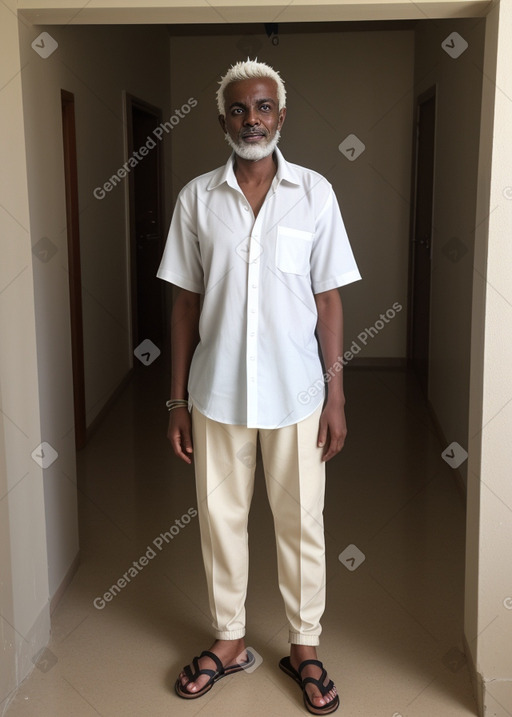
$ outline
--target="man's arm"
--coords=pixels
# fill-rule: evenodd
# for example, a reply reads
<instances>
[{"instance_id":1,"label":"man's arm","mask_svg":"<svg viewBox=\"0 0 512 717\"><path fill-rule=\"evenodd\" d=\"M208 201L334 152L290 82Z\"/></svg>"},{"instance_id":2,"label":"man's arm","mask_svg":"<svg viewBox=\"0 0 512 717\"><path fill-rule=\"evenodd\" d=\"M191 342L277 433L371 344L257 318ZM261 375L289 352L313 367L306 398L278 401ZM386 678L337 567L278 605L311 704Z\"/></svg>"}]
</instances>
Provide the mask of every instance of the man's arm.
<instances>
[{"instance_id":1,"label":"man's arm","mask_svg":"<svg viewBox=\"0 0 512 717\"><path fill-rule=\"evenodd\" d=\"M188 395L187 389L189 372L193 354L199 340L200 294L181 289L176 298L173 306L171 322L171 359L172 363L171 394L171 399L187 399ZM175 454L187 463L191 464L192 443L191 418L187 407L179 407L170 412L167 437L171 441Z\"/></svg>"},{"instance_id":2,"label":"man's arm","mask_svg":"<svg viewBox=\"0 0 512 717\"><path fill-rule=\"evenodd\" d=\"M320 418L318 441L318 446L324 446L322 460L327 461L339 452L343 447L347 431L344 409L345 401L343 386L343 370L335 371L332 367L339 361L343 354L343 315L342 304L338 289L334 289L314 295L318 313L317 333L326 373L331 367L331 378L327 385L327 400Z\"/></svg>"}]
</instances>

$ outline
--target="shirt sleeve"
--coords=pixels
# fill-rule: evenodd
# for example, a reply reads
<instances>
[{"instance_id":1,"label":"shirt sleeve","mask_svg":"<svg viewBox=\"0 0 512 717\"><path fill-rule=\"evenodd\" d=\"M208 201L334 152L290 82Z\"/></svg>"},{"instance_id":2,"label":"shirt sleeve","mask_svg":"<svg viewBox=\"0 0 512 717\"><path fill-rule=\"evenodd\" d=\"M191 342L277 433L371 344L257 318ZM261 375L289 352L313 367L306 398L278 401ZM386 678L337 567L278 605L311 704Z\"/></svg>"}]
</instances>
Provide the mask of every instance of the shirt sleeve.
<instances>
[{"instance_id":1,"label":"shirt sleeve","mask_svg":"<svg viewBox=\"0 0 512 717\"><path fill-rule=\"evenodd\" d=\"M165 280L181 288L197 293L204 293L204 275L199 246L196 223L193 218L193 214L187 200L187 187L179 195L173 215L162 259L157 272L157 277Z\"/></svg>"},{"instance_id":2,"label":"shirt sleeve","mask_svg":"<svg viewBox=\"0 0 512 717\"><path fill-rule=\"evenodd\" d=\"M361 279L361 277L350 244L335 194L332 188L325 204L317 218L314 242L311 255L311 279L313 291L316 294L354 282Z\"/></svg>"}]
</instances>

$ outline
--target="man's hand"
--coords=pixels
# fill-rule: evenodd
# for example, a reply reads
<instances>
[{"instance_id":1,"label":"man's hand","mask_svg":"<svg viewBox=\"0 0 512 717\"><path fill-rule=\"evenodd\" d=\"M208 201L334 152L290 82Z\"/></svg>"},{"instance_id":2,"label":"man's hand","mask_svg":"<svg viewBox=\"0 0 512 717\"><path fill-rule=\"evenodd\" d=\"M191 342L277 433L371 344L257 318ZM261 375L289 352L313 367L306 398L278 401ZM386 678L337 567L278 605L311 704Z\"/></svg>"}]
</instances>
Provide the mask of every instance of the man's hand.
<instances>
[{"instance_id":1,"label":"man's hand","mask_svg":"<svg viewBox=\"0 0 512 717\"><path fill-rule=\"evenodd\" d=\"M199 341L200 295L181 288L174 302L171 319L171 360L172 370L170 395L172 399L178 399L185 400L191 362L194 352ZM170 411L169 422L167 436L171 443L175 454L186 463L191 464L192 444L192 422L187 406L181 406Z\"/></svg>"},{"instance_id":2,"label":"man's hand","mask_svg":"<svg viewBox=\"0 0 512 717\"><path fill-rule=\"evenodd\" d=\"M322 412L319 423L318 444L319 447L323 446L322 461L327 461L340 452L343 447L347 433L347 429L343 404L328 400Z\"/></svg>"},{"instance_id":3,"label":"man's hand","mask_svg":"<svg viewBox=\"0 0 512 717\"><path fill-rule=\"evenodd\" d=\"M317 332L324 364L330 375L327 391L327 400L320 418L319 424L318 445L323 447L322 461L328 461L343 448L347 430L344 409L345 402L343 388L343 370L329 371L342 361L343 349L343 312L340 296L337 288L314 295L318 313Z\"/></svg>"},{"instance_id":4,"label":"man's hand","mask_svg":"<svg viewBox=\"0 0 512 717\"><path fill-rule=\"evenodd\" d=\"M188 464L192 463L191 457L193 452L192 441L192 426L190 414L186 406L181 406L170 411L168 431L167 436L172 445L175 455Z\"/></svg>"}]
</instances>

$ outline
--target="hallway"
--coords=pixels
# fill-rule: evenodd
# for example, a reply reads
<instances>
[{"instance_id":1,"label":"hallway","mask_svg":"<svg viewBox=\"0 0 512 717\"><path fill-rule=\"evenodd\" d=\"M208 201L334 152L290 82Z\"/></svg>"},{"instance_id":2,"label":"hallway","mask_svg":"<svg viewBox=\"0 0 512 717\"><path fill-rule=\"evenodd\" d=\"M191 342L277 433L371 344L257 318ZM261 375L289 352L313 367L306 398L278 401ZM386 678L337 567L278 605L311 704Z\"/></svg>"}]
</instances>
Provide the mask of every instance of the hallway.
<instances>
[{"instance_id":1,"label":"hallway","mask_svg":"<svg viewBox=\"0 0 512 717\"><path fill-rule=\"evenodd\" d=\"M200 554L193 471L173 457L166 436L167 360L163 354L151 366L137 368L132 380L78 459L81 563L78 572L53 615L52 641L7 711L7 717L133 717L141 715L226 715L232 710L239 714L273 717L304 714L299 688L276 667L287 650L287 629L277 586L274 543L260 466L251 516L251 570L249 582L247 642L263 660L253 672L225 678L205 698L187 703L174 696L173 683L182 665L211 644L206 590ZM442 449L414 378L402 371L352 370L346 371L348 438L344 451L329 463L325 518L328 574L327 605L319 654L342 696L339 713L351 717L459 717L476 714L468 672L462 653L465 519L463 503L449 466L440 458ZM366 557L350 571L337 557L348 545L355 545ZM126 574L130 577L116 595L110 587Z\"/></svg>"}]
</instances>

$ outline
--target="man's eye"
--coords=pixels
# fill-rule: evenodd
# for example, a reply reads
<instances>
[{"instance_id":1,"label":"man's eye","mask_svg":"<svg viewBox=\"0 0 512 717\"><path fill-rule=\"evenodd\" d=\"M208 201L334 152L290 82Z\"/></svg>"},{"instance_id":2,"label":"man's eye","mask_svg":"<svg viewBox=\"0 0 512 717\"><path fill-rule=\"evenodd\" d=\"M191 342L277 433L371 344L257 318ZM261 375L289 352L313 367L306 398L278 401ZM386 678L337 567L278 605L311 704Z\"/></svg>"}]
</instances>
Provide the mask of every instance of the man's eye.
<instances>
[{"instance_id":1,"label":"man's eye","mask_svg":"<svg viewBox=\"0 0 512 717\"><path fill-rule=\"evenodd\" d=\"M242 112L242 109L240 108L234 108L232 111L232 113L233 115L238 114Z\"/></svg>"},{"instance_id":2,"label":"man's eye","mask_svg":"<svg viewBox=\"0 0 512 717\"><path fill-rule=\"evenodd\" d=\"M265 105L261 105L261 109L267 111L271 109L271 106L268 104L263 104Z\"/></svg>"}]
</instances>

